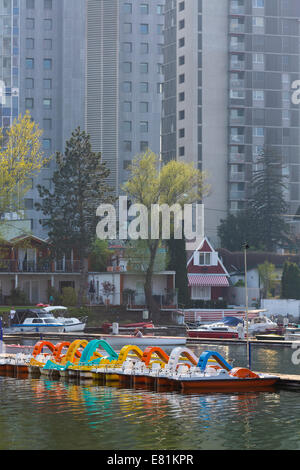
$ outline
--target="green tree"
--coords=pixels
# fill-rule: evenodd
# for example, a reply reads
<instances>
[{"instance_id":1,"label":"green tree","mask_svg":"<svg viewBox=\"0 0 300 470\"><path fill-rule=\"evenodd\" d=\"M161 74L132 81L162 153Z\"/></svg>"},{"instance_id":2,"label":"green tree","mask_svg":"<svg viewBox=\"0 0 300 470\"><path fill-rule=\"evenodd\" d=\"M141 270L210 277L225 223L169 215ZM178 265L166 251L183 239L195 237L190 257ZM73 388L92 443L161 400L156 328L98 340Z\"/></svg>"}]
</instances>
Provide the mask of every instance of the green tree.
<instances>
[{"instance_id":1,"label":"green tree","mask_svg":"<svg viewBox=\"0 0 300 470\"><path fill-rule=\"evenodd\" d=\"M286 262L284 265L281 283L281 297L284 299L300 299L300 269L296 263Z\"/></svg>"},{"instance_id":2,"label":"green tree","mask_svg":"<svg viewBox=\"0 0 300 470\"><path fill-rule=\"evenodd\" d=\"M252 192L251 205L254 216L257 222L255 227L260 240L265 249L270 252L275 250L278 246L282 246L288 243L289 227L285 221L285 214L287 213L288 207L284 197L285 184L284 183L282 158L270 149L263 150L257 161L258 170L253 173L252 182Z\"/></svg>"},{"instance_id":3,"label":"green tree","mask_svg":"<svg viewBox=\"0 0 300 470\"><path fill-rule=\"evenodd\" d=\"M53 184L53 191L38 185L39 194L42 200L40 204L36 204L36 208L44 214L45 218L40 221L43 227L47 228L49 238L54 248L54 255L70 254L73 249L80 263L80 286L78 296L78 307L83 304L85 293L88 283L88 256L92 249L95 238L97 220L96 219L96 209L102 203L112 202L111 189L106 182L110 172L101 158L101 154L92 152L89 135L77 128L72 134L70 140L66 142L65 154L57 153L56 158L57 169L54 173L52 180Z\"/></svg>"},{"instance_id":4,"label":"green tree","mask_svg":"<svg viewBox=\"0 0 300 470\"><path fill-rule=\"evenodd\" d=\"M263 298L268 298L270 295L271 290L273 289L276 281L275 266L274 264L270 263L266 261L262 264L258 265L258 270L260 278L263 284Z\"/></svg>"},{"instance_id":5,"label":"green tree","mask_svg":"<svg viewBox=\"0 0 300 470\"><path fill-rule=\"evenodd\" d=\"M236 214L229 214L226 219L222 219L218 228L218 234L222 247L234 252L235 251L240 251L245 239L251 247L251 249L259 249L260 243L255 230L255 226L256 224L253 216L253 212L249 209L240 211Z\"/></svg>"},{"instance_id":6,"label":"green tree","mask_svg":"<svg viewBox=\"0 0 300 470\"><path fill-rule=\"evenodd\" d=\"M107 240L103 240L96 238L98 239L94 240L91 246L90 256L91 264L91 270L97 272L102 272L106 271L107 265L107 263L112 253L109 249L108 243Z\"/></svg>"},{"instance_id":7,"label":"green tree","mask_svg":"<svg viewBox=\"0 0 300 470\"><path fill-rule=\"evenodd\" d=\"M135 158L130 168L130 174L128 182L124 185L124 189L132 203L136 203L143 204L147 209L149 214L151 214L151 207L156 204L160 206L164 204L170 207L177 203L181 206L188 203L197 202L201 200L207 188L204 186L204 175L191 164L177 161L171 161L161 168L159 157L149 150L146 153ZM160 222L160 232L158 238L151 238L150 228L151 224L148 224L148 239L146 241L149 253L149 261L146 272L144 288L147 306L151 315L157 308L152 297L152 281L156 256L162 239L161 226Z\"/></svg>"}]
</instances>

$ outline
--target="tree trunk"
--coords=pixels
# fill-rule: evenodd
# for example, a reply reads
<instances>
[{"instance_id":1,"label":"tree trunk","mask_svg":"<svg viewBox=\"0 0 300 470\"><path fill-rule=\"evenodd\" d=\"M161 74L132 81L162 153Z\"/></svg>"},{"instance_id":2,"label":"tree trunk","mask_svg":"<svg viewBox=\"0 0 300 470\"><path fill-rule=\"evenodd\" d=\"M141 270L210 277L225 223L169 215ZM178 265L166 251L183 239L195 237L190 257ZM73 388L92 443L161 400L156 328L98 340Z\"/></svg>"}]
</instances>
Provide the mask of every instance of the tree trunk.
<instances>
[{"instance_id":1,"label":"tree trunk","mask_svg":"<svg viewBox=\"0 0 300 470\"><path fill-rule=\"evenodd\" d=\"M158 313L159 309L156 303L153 298L152 293L152 282L154 267L155 259L159 242L158 241L154 243L155 244L149 246L150 252L150 260L149 265L146 272L146 277L144 287L145 296L146 300L147 307L149 311L149 316L151 320L152 318L154 313Z\"/></svg>"},{"instance_id":2,"label":"tree trunk","mask_svg":"<svg viewBox=\"0 0 300 470\"><path fill-rule=\"evenodd\" d=\"M77 301L77 307L81 307L84 305L88 289L88 261L86 258L82 258L81 260L80 258L80 281L78 294Z\"/></svg>"}]
</instances>

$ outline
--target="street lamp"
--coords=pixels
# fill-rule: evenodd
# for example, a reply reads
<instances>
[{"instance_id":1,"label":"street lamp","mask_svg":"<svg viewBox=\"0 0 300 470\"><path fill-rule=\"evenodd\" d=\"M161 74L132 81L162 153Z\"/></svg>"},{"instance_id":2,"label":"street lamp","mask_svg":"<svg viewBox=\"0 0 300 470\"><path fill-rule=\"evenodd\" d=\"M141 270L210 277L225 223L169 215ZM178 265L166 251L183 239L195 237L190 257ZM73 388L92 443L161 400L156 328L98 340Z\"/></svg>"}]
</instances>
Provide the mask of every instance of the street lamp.
<instances>
[{"instance_id":1,"label":"street lamp","mask_svg":"<svg viewBox=\"0 0 300 470\"><path fill-rule=\"evenodd\" d=\"M249 311L248 302L248 294L247 275L247 249L249 249L249 246L246 241L243 245L244 251L245 280L245 287L246 307L246 330L247 350L247 363L249 369L250 367L250 356L249 343L248 324Z\"/></svg>"}]
</instances>

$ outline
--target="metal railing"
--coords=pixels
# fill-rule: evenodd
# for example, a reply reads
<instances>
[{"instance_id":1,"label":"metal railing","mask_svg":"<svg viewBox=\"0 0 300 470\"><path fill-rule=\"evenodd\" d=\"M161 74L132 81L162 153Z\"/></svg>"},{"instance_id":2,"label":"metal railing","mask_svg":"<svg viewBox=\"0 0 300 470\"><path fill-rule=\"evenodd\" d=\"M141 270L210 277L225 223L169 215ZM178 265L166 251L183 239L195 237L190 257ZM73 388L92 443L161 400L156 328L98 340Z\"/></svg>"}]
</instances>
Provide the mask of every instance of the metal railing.
<instances>
[{"instance_id":1,"label":"metal railing","mask_svg":"<svg viewBox=\"0 0 300 470\"><path fill-rule=\"evenodd\" d=\"M0 272L23 273L57 273L61 272L66 273L76 273L80 272L80 261L76 260L72 261L68 260L58 262L46 261L34 262L36 261L26 261L14 260L0 259Z\"/></svg>"}]
</instances>

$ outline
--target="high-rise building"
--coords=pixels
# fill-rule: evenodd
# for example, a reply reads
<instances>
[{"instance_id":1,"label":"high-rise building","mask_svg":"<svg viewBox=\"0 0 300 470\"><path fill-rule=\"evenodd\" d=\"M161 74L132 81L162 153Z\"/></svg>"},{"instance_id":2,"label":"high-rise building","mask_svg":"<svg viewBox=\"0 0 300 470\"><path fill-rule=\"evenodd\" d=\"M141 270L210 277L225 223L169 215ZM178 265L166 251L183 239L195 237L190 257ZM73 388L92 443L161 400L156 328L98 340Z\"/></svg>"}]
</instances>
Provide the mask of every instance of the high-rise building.
<instances>
[{"instance_id":1,"label":"high-rise building","mask_svg":"<svg viewBox=\"0 0 300 470\"><path fill-rule=\"evenodd\" d=\"M204 198L205 210L205 232L216 244L219 221L229 213L242 209L251 194L251 180L253 171L257 168L257 157L266 146L284 157L284 173L287 177L288 187L285 196L290 205L291 214L295 214L300 204L300 171L299 108L291 100L291 83L299 78L300 66L299 43L300 27L300 2L296 0L166 0L164 62L165 78L163 102L162 137L162 154L165 161L176 158L193 163L207 173L207 180L211 187L209 195Z\"/></svg>"},{"instance_id":2,"label":"high-rise building","mask_svg":"<svg viewBox=\"0 0 300 470\"><path fill-rule=\"evenodd\" d=\"M79 126L84 130L85 92L85 56L86 48L85 35L86 29L85 0L13 0L15 4L20 1L20 51L19 74L19 110L23 115L28 109L33 118L44 131L42 138L43 152L47 155L53 154L57 151L64 151L65 141L70 138L72 131ZM35 235L45 236L46 232L39 223L42 213L34 211L34 203L39 200L37 188L38 183L49 188L51 184L51 177L55 168L55 158L45 167L33 181L32 189L26 194L25 205L26 218L30 229ZM1 0L5 3L13 3L8 0Z\"/></svg>"},{"instance_id":3,"label":"high-rise building","mask_svg":"<svg viewBox=\"0 0 300 470\"><path fill-rule=\"evenodd\" d=\"M164 0L87 0L87 87L86 126L87 132L91 135L93 150L101 152L111 172L109 182L118 194L122 185L128 178L128 167L134 156L144 152L148 147L159 155L160 151L162 88L163 75L162 70L163 54Z\"/></svg>"},{"instance_id":4,"label":"high-rise building","mask_svg":"<svg viewBox=\"0 0 300 470\"><path fill-rule=\"evenodd\" d=\"M19 82L20 66L19 62L20 54L19 15L19 0L0 0L0 111L0 125L5 135L5 130L11 126L13 119L18 116L19 108Z\"/></svg>"}]
</instances>

